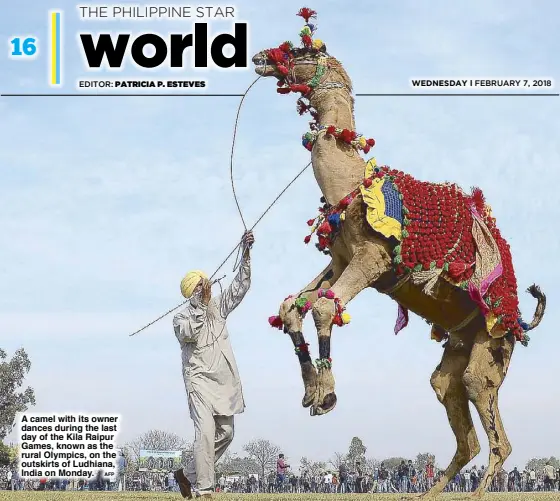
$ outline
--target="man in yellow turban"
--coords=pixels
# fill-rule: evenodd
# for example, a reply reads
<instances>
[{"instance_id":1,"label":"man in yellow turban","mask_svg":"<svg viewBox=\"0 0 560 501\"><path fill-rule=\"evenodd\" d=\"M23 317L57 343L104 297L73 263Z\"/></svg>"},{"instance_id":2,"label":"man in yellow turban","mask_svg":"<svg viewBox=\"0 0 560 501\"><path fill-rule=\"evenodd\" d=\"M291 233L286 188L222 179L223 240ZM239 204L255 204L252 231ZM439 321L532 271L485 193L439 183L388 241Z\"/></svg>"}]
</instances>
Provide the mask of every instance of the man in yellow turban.
<instances>
[{"instance_id":1,"label":"man in yellow turban","mask_svg":"<svg viewBox=\"0 0 560 501\"><path fill-rule=\"evenodd\" d=\"M174 475L183 497L191 499L193 487L201 497L211 497L215 479L215 464L231 443L234 435L234 415L243 413L245 406L240 378L226 325L226 318L240 303L250 288L250 249L254 242L254 235L249 231L242 236L242 257L239 269L230 286L219 295L211 297L211 285L207 277L202 271L191 271L181 281L181 294L190 299L185 308L173 318L174 331L182 350L183 375L187 393L190 415L195 427L194 450L194 460L184 469L177 470Z\"/></svg>"}]
</instances>

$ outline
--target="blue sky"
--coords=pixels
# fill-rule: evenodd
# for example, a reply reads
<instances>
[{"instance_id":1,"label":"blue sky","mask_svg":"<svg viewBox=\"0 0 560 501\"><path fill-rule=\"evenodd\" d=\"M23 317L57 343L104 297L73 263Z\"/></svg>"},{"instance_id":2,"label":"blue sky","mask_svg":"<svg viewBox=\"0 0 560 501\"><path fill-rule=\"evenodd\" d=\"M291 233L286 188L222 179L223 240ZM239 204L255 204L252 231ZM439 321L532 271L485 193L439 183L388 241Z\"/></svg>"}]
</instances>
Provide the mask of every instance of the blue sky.
<instances>
[{"instance_id":1,"label":"blue sky","mask_svg":"<svg viewBox=\"0 0 560 501\"><path fill-rule=\"evenodd\" d=\"M122 440L129 440L153 427L193 437L181 372L181 359L170 316L133 338L129 334L180 302L179 281L192 268L213 272L244 231L232 195L229 176L231 140L239 98L76 97L72 98L0 98L0 345L11 354L23 345L33 361L29 381L37 393L36 412L114 412L123 415ZM332 342L338 404L333 413L312 419L300 405L302 390L298 365L289 339L266 323L286 295L296 292L326 265L326 258L304 243L307 219L315 216L321 195L310 170L297 181L255 230L252 290L230 320L230 331L244 385L248 410L238 420L232 452L254 437L266 437L281 446L289 458L329 459L335 451L346 451L353 435L361 436L371 457L414 456L420 451L432 451L445 467L456 447L444 412L428 382L441 356L441 346L429 339L429 327L417 316L396 338L393 333L397 304L369 289L348 305L353 322L343 329L335 328ZM558 226L559 98L517 97L357 97L355 110L358 131L378 141L373 153L379 163L391 165L422 179L482 188L512 249L524 317L531 318L535 304L523 290L535 281L548 296L548 311L528 348L518 347L501 394L501 412L514 449L508 467L521 466L532 456L560 455L560 436L555 432L559 408L557 387L560 340L557 332ZM357 93L410 93L410 77L552 77L560 84L558 58L559 7L551 0L534 6L522 1L401 1L355 2L347 10L332 0L309 6L319 11L317 36L346 67ZM282 188L309 162L309 153L299 144L309 118L296 115L294 95L277 96L274 81L260 80L246 97L238 130L234 171L236 187L246 221L252 224ZM124 23L78 21L76 3L65 1L45 5L25 0L2 7L0 39L32 32L45 41L48 8L65 11L65 91L72 92L71 81L87 75L73 37L78 30L191 31L193 21ZM298 43L300 1L263 3L238 0L237 19L250 22L250 54L288 39ZM45 56L34 61L11 61L6 55L0 59L1 92L48 92ZM209 81L208 92L243 93L256 76L251 69L241 71L185 71L184 78L203 77ZM486 438L474 415L483 449L473 464L487 464ZM304 324L315 355L318 349L310 318ZM215 29L229 29L229 21L212 24ZM159 70L157 77L175 78L169 71ZM232 279L232 260L222 270Z\"/></svg>"}]
</instances>

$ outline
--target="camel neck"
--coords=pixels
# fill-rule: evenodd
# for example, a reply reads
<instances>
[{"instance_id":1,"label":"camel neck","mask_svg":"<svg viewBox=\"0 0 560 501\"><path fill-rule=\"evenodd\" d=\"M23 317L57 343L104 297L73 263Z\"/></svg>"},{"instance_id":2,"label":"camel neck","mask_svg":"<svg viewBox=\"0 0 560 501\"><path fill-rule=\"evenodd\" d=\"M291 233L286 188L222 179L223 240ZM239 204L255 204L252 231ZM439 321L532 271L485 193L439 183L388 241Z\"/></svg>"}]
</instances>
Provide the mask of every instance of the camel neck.
<instances>
[{"instance_id":1,"label":"camel neck","mask_svg":"<svg viewBox=\"0 0 560 501\"><path fill-rule=\"evenodd\" d=\"M351 146L344 144L332 137L326 137L324 133L320 133L313 147L312 154L312 159L314 174L320 188L328 203L336 204L356 187L363 180L365 163L358 152ZM310 102L317 112L317 121L319 125L325 126L333 125L337 128L355 130L352 102L352 98L346 90L322 90L310 98Z\"/></svg>"},{"instance_id":2,"label":"camel neck","mask_svg":"<svg viewBox=\"0 0 560 501\"><path fill-rule=\"evenodd\" d=\"M355 124L353 112L352 98L345 89L332 89L330 90L323 90L312 96L309 103L314 107L317 112L319 125L333 125L338 128L345 129L354 130Z\"/></svg>"}]
</instances>

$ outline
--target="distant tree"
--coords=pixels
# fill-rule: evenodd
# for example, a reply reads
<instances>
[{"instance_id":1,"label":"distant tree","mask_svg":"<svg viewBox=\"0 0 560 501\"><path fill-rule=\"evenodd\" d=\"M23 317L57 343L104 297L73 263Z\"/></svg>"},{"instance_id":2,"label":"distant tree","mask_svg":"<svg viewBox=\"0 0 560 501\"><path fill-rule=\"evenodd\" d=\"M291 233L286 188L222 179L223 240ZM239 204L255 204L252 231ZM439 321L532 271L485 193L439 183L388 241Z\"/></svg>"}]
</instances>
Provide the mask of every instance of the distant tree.
<instances>
[{"instance_id":1,"label":"distant tree","mask_svg":"<svg viewBox=\"0 0 560 501\"><path fill-rule=\"evenodd\" d=\"M375 469L379 467L380 462L377 459L373 458L366 458L365 461L365 469L368 473L372 473Z\"/></svg>"},{"instance_id":2,"label":"distant tree","mask_svg":"<svg viewBox=\"0 0 560 501\"><path fill-rule=\"evenodd\" d=\"M254 459L247 457L239 457L238 455L229 453L227 450L216 466L216 472L220 474L229 475L239 474L245 476L256 473L260 474L261 468L259 464Z\"/></svg>"},{"instance_id":3,"label":"distant tree","mask_svg":"<svg viewBox=\"0 0 560 501\"><path fill-rule=\"evenodd\" d=\"M0 442L0 467L4 466L9 466L11 461L10 455L10 451L9 447L2 442Z\"/></svg>"},{"instance_id":4,"label":"distant tree","mask_svg":"<svg viewBox=\"0 0 560 501\"><path fill-rule=\"evenodd\" d=\"M329 464L333 466L334 469L338 471L343 463L345 463L347 458L347 455L339 452L335 452L332 458L329 460Z\"/></svg>"},{"instance_id":5,"label":"distant tree","mask_svg":"<svg viewBox=\"0 0 560 501\"><path fill-rule=\"evenodd\" d=\"M17 462L18 456L18 446L7 445L0 440L0 466L15 466Z\"/></svg>"},{"instance_id":6,"label":"distant tree","mask_svg":"<svg viewBox=\"0 0 560 501\"><path fill-rule=\"evenodd\" d=\"M534 469L538 473L542 473L543 469L547 462L549 462L556 469L560 468L560 461L555 457L553 456L549 458L533 458L527 463L525 468L528 470Z\"/></svg>"},{"instance_id":7,"label":"distant tree","mask_svg":"<svg viewBox=\"0 0 560 501\"><path fill-rule=\"evenodd\" d=\"M355 466L355 463L358 461L365 464L365 453L367 449L359 437L353 437L350 444L349 449L347 456L347 459L350 463L351 467Z\"/></svg>"},{"instance_id":8,"label":"distant tree","mask_svg":"<svg viewBox=\"0 0 560 501\"><path fill-rule=\"evenodd\" d=\"M300 474L307 473L312 476L317 476L323 474L327 470L327 466L325 462L314 462L303 456L300 461Z\"/></svg>"},{"instance_id":9,"label":"distant tree","mask_svg":"<svg viewBox=\"0 0 560 501\"><path fill-rule=\"evenodd\" d=\"M408 462L409 461L404 458L400 457L392 457L383 460L384 465L387 469L392 470L396 468L400 465L402 461Z\"/></svg>"},{"instance_id":10,"label":"distant tree","mask_svg":"<svg viewBox=\"0 0 560 501\"><path fill-rule=\"evenodd\" d=\"M433 465L435 466L435 455L430 453L419 453L416 458L415 463L415 468L419 471L425 471L426 466L431 459Z\"/></svg>"},{"instance_id":11,"label":"distant tree","mask_svg":"<svg viewBox=\"0 0 560 501\"><path fill-rule=\"evenodd\" d=\"M7 353L0 349L0 441L4 439L13 428L15 423L16 414L27 410L29 405L35 405L35 395L33 389L28 387L22 392L18 391L22 385L27 374L31 367L31 363L27 354L24 349L20 349L15 352L11 360L7 361Z\"/></svg>"},{"instance_id":12,"label":"distant tree","mask_svg":"<svg viewBox=\"0 0 560 501\"><path fill-rule=\"evenodd\" d=\"M303 475L305 473L311 474L311 461L306 457L302 457L300 460L300 465L299 472L300 470L300 475Z\"/></svg>"},{"instance_id":13,"label":"distant tree","mask_svg":"<svg viewBox=\"0 0 560 501\"><path fill-rule=\"evenodd\" d=\"M259 473L261 474L261 478L264 478L267 471L275 467L277 459L280 453L280 448L269 441L264 439L257 439L250 442L243 447L243 450L248 454L249 458L255 461L259 466Z\"/></svg>"}]
</instances>

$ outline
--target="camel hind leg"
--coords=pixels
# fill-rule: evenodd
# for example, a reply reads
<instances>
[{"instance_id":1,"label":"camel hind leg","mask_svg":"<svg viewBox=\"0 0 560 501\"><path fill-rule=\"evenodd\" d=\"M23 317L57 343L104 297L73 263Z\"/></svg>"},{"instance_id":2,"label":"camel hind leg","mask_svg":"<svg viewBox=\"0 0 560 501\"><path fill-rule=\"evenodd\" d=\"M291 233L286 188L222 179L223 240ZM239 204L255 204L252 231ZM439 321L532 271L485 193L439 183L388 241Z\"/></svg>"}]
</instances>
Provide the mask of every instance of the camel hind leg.
<instances>
[{"instance_id":1,"label":"camel hind leg","mask_svg":"<svg viewBox=\"0 0 560 501\"><path fill-rule=\"evenodd\" d=\"M430 382L439 400L445 407L450 425L456 438L457 448L454 456L439 481L434 484L432 488L420 497L425 498L433 498L442 492L446 486L464 466L468 463L481 451L469 408L469 401L466 389L463 383L464 373L469 363L472 341L466 337L462 339L456 335L452 335L444 350L441 362L432 375Z\"/></svg>"},{"instance_id":2,"label":"camel hind leg","mask_svg":"<svg viewBox=\"0 0 560 501\"><path fill-rule=\"evenodd\" d=\"M464 374L463 379L469 400L472 401L477 410L488 438L490 452L487 470L473 496L478 497L482 496L496 473L500 469L511 452L511 446L508 440L500 415L498 404L498 393L508 370L515 342L514 338L510 335L503 338L492 339L485 330L480 330L476 335L468 366Z\"/></svg>"}]
</instances>

